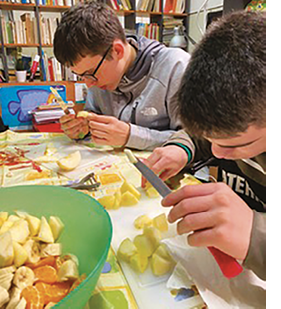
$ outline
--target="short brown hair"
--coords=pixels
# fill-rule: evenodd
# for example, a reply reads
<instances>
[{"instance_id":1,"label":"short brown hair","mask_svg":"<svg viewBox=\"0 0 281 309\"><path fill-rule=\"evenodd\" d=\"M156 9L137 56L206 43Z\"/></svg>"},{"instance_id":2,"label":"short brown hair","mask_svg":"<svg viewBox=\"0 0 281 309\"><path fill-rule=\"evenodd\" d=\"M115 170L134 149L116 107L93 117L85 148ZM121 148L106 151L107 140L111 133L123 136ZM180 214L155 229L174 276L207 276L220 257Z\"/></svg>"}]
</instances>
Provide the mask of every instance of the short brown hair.
<instances>
[{"instance_id":1,"label":"short brown hair","mask_svg":"<svg viewBox=\"0 0 281 309\"><path fill-rule=\"evenodd\" d=\"M114 11L104 4L96 1L89 1L91 2L80 3L70 9L64 13L60 23L56 30L54 38L54 53L59 62L68 66L72 66L82 58L88 55L94 56L97 55L102 55L113 43L114 39L121 39L125 44L126 40L125 33L119 20Z\"/></svg>"}]
</instances>

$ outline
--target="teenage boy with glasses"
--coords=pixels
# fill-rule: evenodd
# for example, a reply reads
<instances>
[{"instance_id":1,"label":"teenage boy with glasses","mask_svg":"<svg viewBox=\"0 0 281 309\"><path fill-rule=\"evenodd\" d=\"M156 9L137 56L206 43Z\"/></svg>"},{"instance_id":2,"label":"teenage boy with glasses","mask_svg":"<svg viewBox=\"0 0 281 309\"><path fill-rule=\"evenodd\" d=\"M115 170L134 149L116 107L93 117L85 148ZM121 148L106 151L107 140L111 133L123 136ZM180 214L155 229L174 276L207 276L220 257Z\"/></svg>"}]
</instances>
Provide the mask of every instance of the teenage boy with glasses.
<instances>
[{"instance_id":1,"label":"teenage boy with glasses","mask_svg":"<svg viewBox=\"0 0 281 309\"><path fill-rule=\"evenodd\" d=\"M93 141L97 144L116 146L124 146L133 148L150 150L163 144L180 126L180 121L174 116L177 103L174 95L178 89L182 76L190 58L189 54L180 49L168 48L156 41L133 35L126 37L123 29L115 13L103 3L90 2L76 5L64 14L55 34L54 45L54 53L59 62L70 67L73 72L82 78L89 88L85 109L91 112L87 119L77 118L73 115L66 115L61 118L62 129L71 138L78 138L89 133Z\"/></svg>"}]
</instances>

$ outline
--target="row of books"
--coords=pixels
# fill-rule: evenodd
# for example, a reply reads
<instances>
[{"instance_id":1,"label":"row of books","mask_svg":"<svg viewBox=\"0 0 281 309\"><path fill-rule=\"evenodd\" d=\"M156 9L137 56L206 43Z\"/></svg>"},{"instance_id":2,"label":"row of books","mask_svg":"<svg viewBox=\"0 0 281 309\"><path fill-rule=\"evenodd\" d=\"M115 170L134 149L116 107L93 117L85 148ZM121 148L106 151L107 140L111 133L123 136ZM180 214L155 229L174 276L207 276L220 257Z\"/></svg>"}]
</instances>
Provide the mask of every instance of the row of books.
<instances>
[{"instance_id":1,"label":"row of books","mask_svg":"<svg viewBox=\"0 0 281 309\"><path fill-rule=\"evenodd\" d=\"M139 36L144 36L150 39L159 40L160 38L159 29L159 25L156 23L149 23L151 24L143 23L137 23L136 26L136 34Z\"/></svg>"},{"instance_id":2,"label":"row of books","mask_svg":"<svg viewBox=\"0 0 281 309\"><path fill-rule=\"evenodd\" d=\"M109 2L111 6L113 9L118 11L121 10L132 10L132 4L131 6L130 0L109 0Z\"/></svg>"},{"instance_id":3,"label":"row of books","mask_svg":"<svg viewBox=\"0 0 281 309\"><path fill-rule=\"evenodd\" d=\"M1 22L3 34L4 44L34 44L38 43L37 27L35 18L32 18L30 13L26 13L21 15L19 20L15 20L9 14L9 20L6 20L2 14L1 18Z\"/></svg>"},{"instance_id":4,"label":"row of books","mask_svg":"<svg viewBox=\"0 0 281 309\"><path fill-rule=\"evenodd\" d=\"M43 79L47 81L58 81L62 80L63 73L61 64L59 63L55 57L52 57L48 58L47 53L43 53L41 61L41 67L42 71Z\"/></svg>"},{"instance_id":5,"label":"row of books","mask_svg":"<svg viewBox=\"0 0 281 309\"><path fill-rule=\"evenodd\" d=\"M164 7L163 12L166 13L184 13L185 10L186 0L164 0L163 9ZM161 0L138 0L137 5L137 11L156 12L160 12L161 10Z\"/></svg>"},{"instance_id":6,"label":"row of books","mask_svg":"<svg viewBox=\"0 0 281 309\"><path fill-rule=\"evenodd\" d=\"M0 0L0 2L14 3L19 4L33 4L51 6L70 6L82 1L76 0Z\"/></svg>"},{"instance_id":7,"label":"row of books","mask_svg":"<svg viewBox=\"0 0 281 309\"><path fill-rule=\"evenodd\" d=\"M5 21L5 17L1 16L1 20L4 42L6 44L38 44L38 37L36 20L33 16L32 18L30 13L26 13L21 15L19 20L11 20ZM47 18L41 15L39 20L41 39L42 44L49 45L53 43L54 35L57 26L59 22L59 19L54 17L49 17Z\"/></svg>"}]
</instances>

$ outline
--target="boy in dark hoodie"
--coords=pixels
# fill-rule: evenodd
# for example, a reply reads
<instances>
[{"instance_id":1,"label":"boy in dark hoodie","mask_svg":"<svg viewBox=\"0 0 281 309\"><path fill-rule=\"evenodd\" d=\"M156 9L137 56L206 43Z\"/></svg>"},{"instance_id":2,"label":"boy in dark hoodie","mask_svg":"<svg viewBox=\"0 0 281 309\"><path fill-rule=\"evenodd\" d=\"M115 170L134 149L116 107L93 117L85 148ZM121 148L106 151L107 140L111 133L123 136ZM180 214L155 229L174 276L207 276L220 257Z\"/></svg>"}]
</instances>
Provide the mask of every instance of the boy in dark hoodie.
<instances>
[{"instance_id":1,"label":"boy in dark hoodie","mask_svg":"<svg viewBox=\"0 0 281 309\"><path fill-rule=\"evenodd\" d=\"M77 118L73 115L63 116L61 120L62 129L71 138L77 138L90 133L93 141L97 144L128 147L149 150L161 145L180 127L180 123L175 114L175 110L177 103L174 95L178 89L182 76L190 58L189 54L180 49L166 47L158 42L144 37L126 36L116 14L104 4L96 2L91 2L76 5L64 14L55 34L54 43L54 53L59 62L70 67L73 72L82 78L89 88L85 109L92 112L87 119Z\"/></svg>"},{"instance_id":2,"label":"boy in dark hoodie","mask_svg":"<svg viewBox=\"0 0 281 309\"><path fill-rule=\"evenodd\" d=\"M163 206L174 206L169 215L169 222L178 221L178 234L194 232L188 236L189 244L195 246L213 246L243 262L244 266L252 270L262 279L266 279L266 227L265 204L266 172L266 18L264 13L255 13L237 12L223 18L211 26L195 50L182 80L178 95L180 116L185 131L179 131L173 135L163 148L156 148L146 163L152 169L164 180L176 174L186 165L190 166L192 162L213 155L217 158L220 179L224 182L202 184L197 186L187 186L167 196L162 202Z\"/></svg>"}]
</instances>

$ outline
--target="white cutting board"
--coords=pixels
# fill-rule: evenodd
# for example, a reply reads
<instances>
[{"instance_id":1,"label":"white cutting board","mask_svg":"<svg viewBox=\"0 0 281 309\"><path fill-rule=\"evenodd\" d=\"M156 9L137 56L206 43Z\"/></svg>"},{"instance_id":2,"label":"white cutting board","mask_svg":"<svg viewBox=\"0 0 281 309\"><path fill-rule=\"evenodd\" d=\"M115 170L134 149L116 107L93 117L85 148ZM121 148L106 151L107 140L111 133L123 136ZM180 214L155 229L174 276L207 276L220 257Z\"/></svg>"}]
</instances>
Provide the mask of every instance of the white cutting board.
<instances>
[{"instance_id":1,"label":"white cutting board","mask_svg":"<svg viewBox=\"0 0 281 309\"><path fill-rule=\"evenodd\" d=\"M176 302L168 289L167 289L166 284L171 274L171 273L161 277L154 276L150 268L143 274L137 274L127 263L120 261L122 269L134 295L137 303L140 309L153 309L190 308L184 301L180 302ZM151 218L152 218L164 212L168 215L169 209L161 206L161 197L152 199L147 197L141 188L137 189L142 193L142 197L137 205L129 207L122 207L117 210L109 210L109 212L113 226L113 233L112 246L115 252L116 252L122 240L128 237L132 240L137 235L142 233L142 230L137 230L134 226L134 220L141 215L146 214ZM176 236L176 224L169 225L169 231L163 235L164 238ZM194 303L192 307L197 304Z\"/></svg>"}]
</instances>

